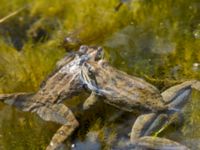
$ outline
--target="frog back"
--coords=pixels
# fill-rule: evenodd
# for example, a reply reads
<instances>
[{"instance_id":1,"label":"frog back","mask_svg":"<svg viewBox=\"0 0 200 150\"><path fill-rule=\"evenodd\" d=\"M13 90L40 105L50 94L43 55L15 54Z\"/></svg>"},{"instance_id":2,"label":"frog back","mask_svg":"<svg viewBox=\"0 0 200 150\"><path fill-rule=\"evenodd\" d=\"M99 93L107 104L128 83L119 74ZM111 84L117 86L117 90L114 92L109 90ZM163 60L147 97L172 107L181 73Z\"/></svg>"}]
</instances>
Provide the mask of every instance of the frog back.
<instances>
[{"instance_id":1,"label":"frog back","mask_svg":"<svg viewBox=\"0 0 200 150\"><path fill-rule=\"evenodd\" d=\"M157 111L165 109L165 106L160 93L158 89L154 86L139 78L132 76L131 76L124 72L118 70L108 65L107 67L96 69L95 75L100 95L104 96L106 98L105 102L125 110L130 111L131 111L136 108L144 108L149 109L153 111Z\"/></svg>"}]
</instances>

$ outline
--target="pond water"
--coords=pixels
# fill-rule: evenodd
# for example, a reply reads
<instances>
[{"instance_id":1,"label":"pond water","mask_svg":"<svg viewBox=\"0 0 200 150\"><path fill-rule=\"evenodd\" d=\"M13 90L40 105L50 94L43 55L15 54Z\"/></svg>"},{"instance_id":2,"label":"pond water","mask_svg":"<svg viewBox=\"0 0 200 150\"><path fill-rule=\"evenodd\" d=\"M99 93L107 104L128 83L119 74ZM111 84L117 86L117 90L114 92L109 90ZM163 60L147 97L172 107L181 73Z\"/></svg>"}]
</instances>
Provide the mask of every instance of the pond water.
<instances>
[{"instance_id":1,"label":"pond water","mask_svg":"<svg viewBox=\"0 0 200 150\"><path fill-rule=\"evenodd\" d=\"M190 79L196 79L200 81L200 3L196 0L187 0L183 2L182 0L164 2L141 0L124 1L117 11L110 10L109 3L94 4L103 15L108 14L105 19L110 20L108 24L102 17L92 9L97 18L91 14L91 18L81 13L80 14L83 18L79 20L75 20L69 17L69 21L76 21L80 24L84 19L89 22L88 27L80 28L77 36L83 41L81 44L100 45L105 49L105 56L112 66L129 74L140 77L155 85L161 92L178 82ZM127 113L102 103L87 111L82 111L82 104L89 94L83 92L82 94L66 102L66 105L70 107L80 122L80 126L70 139L71 142L67 141L63 144L63 149L84 150L89 150L110 149L114 146L128 144L128 141L132 125L140 112ZM7 105L0 103L0 149L5 150L26 150L24 149L37 150L44 149L48 145L51 138L60 125L52 122L45 122L36 115L28 112L22 112L17 109ZM171 125L158 135L164 137L177 141L195 150L200 148L200 92L193 90L192 94L186 105L182 111L184 117L184 121L181 126ZM81 7L91 6L91 1L86 1L77 4L77 12ZM2 68L3 64L0 60L0 78L7 75ZM118 2L110 0L110 5L117 6ZM39 83L41 78L35 78ZM74 12L70 15L77 17ZM8 84L10 88L9 79L7 79ZM21 81L16 87L20 87ZM39 72L38 69L30 68ZM96 28L93 29L92 22ZM87 26L86 22L83 26ZM102 24L102 28L98 23ZM3 51L0 47L0 52ZM67 25L68 28L72 27ZM24 86L27 92L26 86Z\"/></svg>"}]
</instances>

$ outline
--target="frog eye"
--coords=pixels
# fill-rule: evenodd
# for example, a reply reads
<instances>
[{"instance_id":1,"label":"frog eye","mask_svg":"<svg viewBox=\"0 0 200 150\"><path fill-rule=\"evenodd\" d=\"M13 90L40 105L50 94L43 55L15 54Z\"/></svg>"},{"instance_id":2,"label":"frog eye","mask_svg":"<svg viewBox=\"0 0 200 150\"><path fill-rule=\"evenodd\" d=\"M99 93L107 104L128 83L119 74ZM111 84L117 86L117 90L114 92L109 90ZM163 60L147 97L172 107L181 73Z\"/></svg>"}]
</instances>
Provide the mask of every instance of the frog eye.
<instances>
[{"instance_id":1,"label":"frog eye","mask_svg":"<svg viewBox=\"0 0 200 150\"><path fill-rule=\"evenodd\" d=\"M95 57L95 61L97 61L103 58L103 48L102 47L98 47L97 52Z\"/></svg>"},{"instance_id":2,"label":"frog eye","mask_svg":"<svg viewBox=\"0 0 200 150\"><path fill-rule=\"evenodd\" d=\"M80 45L79 52L81 55L86 53L88 49L88 46L84 45L82 45L81 47Z\"/></svg>"}]
</instances>

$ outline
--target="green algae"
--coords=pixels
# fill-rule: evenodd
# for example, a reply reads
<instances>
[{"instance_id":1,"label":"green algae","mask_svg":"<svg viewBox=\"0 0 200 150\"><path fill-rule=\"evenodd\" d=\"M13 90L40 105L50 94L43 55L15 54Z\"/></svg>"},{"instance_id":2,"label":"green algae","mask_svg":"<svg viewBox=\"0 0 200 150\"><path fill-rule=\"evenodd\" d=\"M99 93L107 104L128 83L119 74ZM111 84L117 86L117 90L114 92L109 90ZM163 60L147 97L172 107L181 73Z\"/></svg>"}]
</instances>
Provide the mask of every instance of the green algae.
<instances>
[{"instance_id":1,"label":"green algae","mask_svg":"<svg viewBox=\"0 0 200 150\"><path fill-rule=\"evenodd\" d=\"M200 3L196 0L166 0L162 1L150 0L134 0L124 2L117 11L116 8L120 2L115 0L99 1L86 0L50 1L43 0L39 1L15 0L9 2L2 0L0 8L0 19L24 7L26 8L17 14L0 23L0 93L6 93L27 91L37 91L41 82L45 77L55 66L56 61L65 55L68 51L77 49L81 44L96 45L100 45L104 47L106 52L106 57L112 65L132 75L135 75L145 79L158 87L161 91L175 84L188 79L200 79L200 15ZM44 149L56 129L57 125L54 126L48 123L44 123L35 116L31 118L31 114L21 113L15 111L2 104L0 134L0 145L3 145L4 149L14 149L13 145L21 149L28 147L31 149ZM109 111L105 111L104 107L99 109L97 113L90 112L85 116L75 112L81 122L86 122L77 134L82 136L76 137L85 140L83 135L89 132L98 131L98 138L105 149L110 147L116 137L117 131L112 129L118 128L119 124L115 123L106 124L109 117L116 114ZM198 106L199 100L198 92L194 91L184 115L186 120L182 128L179 127L179 133L173 130L167 130L167 133L161 135L176 139L177 135L179 140L194 149L191 143L187 141L188 137L198 140L200 136L198 133L200 120L198 116L200 114ZM84 100L80 98L75 99L70 105L72 109L78 106ZM75 39L75 43L65 43L66 36ZM8 117L2 109L11 109L11 115ZM108 127L111 136L107 138L106 131ZM42 132L48 125L49 132ZM111 141L106 145L107 140ZM23 115L25 119L20 119ZM14 144L10 143L12 140Z\"/></svg>"},{"instance_id":2,"label":"green algae","mask_svg":"<svg viewBox=\"0 0 200 150\"><path fill-rule=\"evenodd\" d=\"M56 48L52 45L56 45L54 43L38 44L38 46L34 45L33 47L33 45L29 43L30 44L24 45L24 50L19 52L15 49L9 45L1 44L0 49L1 47L0 55L1 61L0 59L1 67L1 80L0 84L1 88L1 92L8 93L12 92L29 91L34 91L38 88L40 83L45 77L53 68L55 64L55 61L62 55L64 51L60 50L56 50Z\"/></svg>"}]
</instances>

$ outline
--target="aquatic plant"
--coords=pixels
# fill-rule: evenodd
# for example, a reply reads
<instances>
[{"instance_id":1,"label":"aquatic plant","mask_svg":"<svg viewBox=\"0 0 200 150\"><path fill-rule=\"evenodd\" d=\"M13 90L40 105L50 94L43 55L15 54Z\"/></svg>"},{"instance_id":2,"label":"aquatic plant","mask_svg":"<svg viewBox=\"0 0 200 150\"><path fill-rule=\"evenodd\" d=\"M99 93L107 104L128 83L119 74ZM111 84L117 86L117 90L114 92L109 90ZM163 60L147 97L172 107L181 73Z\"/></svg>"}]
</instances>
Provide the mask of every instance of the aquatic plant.
<instances>
[{"instance_id":1,"label":"aquatic plant","mask_svg":"<svg viewBox=\"0 0 200 150\"><path fill-rule=\"evenodd\" d=\"M58 48L56 48L55 43L49 42L45 44L40 44L34 45L34 46L30 43L25 44L23 50L21 51L16 51L16 49L11 46L1 42L0 47L0 82L0 91L6 93L11 92L34 91L38 88L40 83L51 70L52 72L52 70L55 65L56 60L57 60L63 55L64 51L62 50L58 50Z\"/></svg>"},{"instance_id":2,"label":"aquatic plant","mask_svg":"<svg viewBox=\"0 0 200 150\"><path fill-rule=\"evenodd\" d=\"M71 0L65 1L61 0L53 1L12 0L12 3L2 0L0 8L1 12L0 19L5 17L21 9L18 13L3 20L0 25L0 93L27 91L37 91L41 82L50 71L54 68L56 61L65 55L72 47L66 46L65 39L69 37L75 40L75 50L80 44L97 45L102 45L106 51L106 56L111 64L121 70L123 70L130 74L142 77L155 84L159 89L163 90L179 81L193 78L200 79L200 43L199 0L170 0L166 1L148 0L126 0L121 6L120 1L112 0L103 1L81 0ZM198 106L198 99L193 96L194 100L190 105L192 112L185 113L188 119L182 130L183 134L188 136L191 131L191 126L198 131L199 117L199 109L193 106ZM105 129L104 125L96 127L99 123L92 120L88 130L98 130L101 141L105 140ZM198 138L199 134L195 131L194 138ZM111 141L116 136L111 136ZM109 111L104 115L110 115ZM41 131L32 131L35 132L39 133Z\"/></svg>"}]
</instances>

